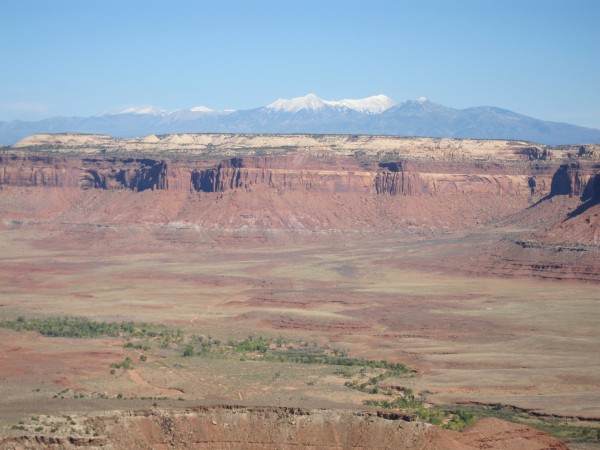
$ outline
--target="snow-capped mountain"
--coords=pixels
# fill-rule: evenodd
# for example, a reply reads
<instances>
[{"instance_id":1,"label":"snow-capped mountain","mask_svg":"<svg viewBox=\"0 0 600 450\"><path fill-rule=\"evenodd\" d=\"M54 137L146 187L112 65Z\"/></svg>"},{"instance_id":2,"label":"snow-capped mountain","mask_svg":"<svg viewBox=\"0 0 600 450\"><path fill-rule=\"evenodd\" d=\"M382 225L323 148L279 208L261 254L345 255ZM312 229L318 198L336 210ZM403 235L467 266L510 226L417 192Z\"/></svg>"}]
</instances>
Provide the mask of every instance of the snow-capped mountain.
<instances>
[{"instance_id":1,"label":"snow-capped mountain","mask_svg":"<svg viewBox=\"0 0 600 450\"><path fill-rule=\"evenodd\" d=\"M190 109L190 111L195 112L209 113L216 112L212 109L204 106L198 106Z\"/></svg>"},{"instance_id":2,"label":"snow-capped mountain","mask_svg":"<svg viewBox=\"0 0 600 450\"><path fill-rule=\"evenodd\" d=\"M133 107L89 117L56 117L34 122L16 121L0 122L0 145L10 145L33 133L51 133L74 132L107 134L117 137L143 136L150 134L192 133L270 133L345 134L385 134L389 135L524 140L552 145L567 144L600 143L600 130L553 122L543 121L495 107L476 107L459 110L432 102L423 97L399 103L382 94L360 99L325 100L312 93L302 97L276 100L266 106L253 109L236 111L230 110L220 111L204 106L169 112L153 106Z\"/></svg>"},{"instance_id":3,"label":"snow-capped mountain","mask_svg":"<svg viewBox=\"0 0 600 450\"><path fill-rule=\"evenodd\" d=\"M127 114L146 115L162 116L167 114L167 111L156 107L150 106L143 106L141 107L129 107L121 110L111 111L104 113L98 115L102 116L121 115Z\"/></svg>"},{"instance_id":4,"label":"snow-capped mountain","mask_svg":"<svg viewBox=\"0 0 600 450\"><path fill-rule=\"evenodd\" d=\"M348 108L359 112L376 114L381 113L397 105L395 101L388 97L382 94L362 99L345 99L338 102L339 104Z\"/></svg>"},{"instance_id":5,"label":"snow-capped mountain","mask_svg":"<svg viewBox=\"0 0 600 450\"><path fill-rule=\"evenodd\" d=\"M279 99L272 103L266 106L266 108L272 110L280 112L295 113L304 110L318 111L328 107L342 109L344 108L363 113L371 113L373 114L380 113L396 105L396 102L382 94L361 99L344 99L339 101L331 100L324 100L312 93L302 97L298 97L290 99Z\"/></svg>"}]
</instances>

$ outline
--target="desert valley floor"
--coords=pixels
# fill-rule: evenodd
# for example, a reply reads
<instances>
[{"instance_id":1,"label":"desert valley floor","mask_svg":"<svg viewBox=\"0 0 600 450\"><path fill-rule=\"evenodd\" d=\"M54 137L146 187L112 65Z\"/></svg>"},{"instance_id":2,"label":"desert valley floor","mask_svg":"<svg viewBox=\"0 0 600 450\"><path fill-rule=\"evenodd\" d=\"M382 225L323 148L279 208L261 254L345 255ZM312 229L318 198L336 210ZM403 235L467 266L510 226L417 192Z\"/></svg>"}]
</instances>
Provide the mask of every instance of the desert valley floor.
<instances>
[{"instance_id":1,"label":"desert valley floor","mask_svg":"<svg viewBox=\"0 0 600 450\"><path fill-rule=\"evenodd\" d=\"M554 162L544 158L542 150L527 143L497 143L499 157L490 159L489 143L463 143L467 157L455 160L450 147L441 148L429 166L422 154L441 144L431 141L401 144L415 149L403 163L392 162L374 142L378 157L365 162L337 141L336 159L314 149L303 142L295 151L276 143L279 153L237 159L226 153L205 155L195 164L188 155L171 165L179 145L190 145L188 136L158 163L134 155L130 160L100 155L107 143L80 143L69 157L69 143L35 142L3 150L0 197L0 320L11 324L0 329L0 448L90 447L113 448L125 445L202 448L294 448L292 443L309 448L374 448L372 439L390 436L388 415L403 409L384 408L383 402L414 395L426 406L512 408L534 420L552 418L600 437L600 248L598 243L600 178L596 153L573 166L567 149L554 149ZM379 441L379 448L483 448L564 448L562 443L530 428L486 418L460 433L401 418L397 440ZM42 335L36 321L71 317L99 323L132 323L130 329L84 337ZM239 430L257 429L251 410L284 434L264 434L250 445ZM351 433L362 428L347 417L359 411L374 425L360 437ZM319 416L322 446L307 439L297 426L314 427ZM326 430L320 415L337 414L337 430ZM331 363L338 356L356 359L352 366ZM568 448L595 448L591 438ZM178 421L181 415L194 415L197 425ZM408 367L387 375L395 363ZM311 365L298 361L298 355L313 359Z\"/></svg>"}]
</instances>

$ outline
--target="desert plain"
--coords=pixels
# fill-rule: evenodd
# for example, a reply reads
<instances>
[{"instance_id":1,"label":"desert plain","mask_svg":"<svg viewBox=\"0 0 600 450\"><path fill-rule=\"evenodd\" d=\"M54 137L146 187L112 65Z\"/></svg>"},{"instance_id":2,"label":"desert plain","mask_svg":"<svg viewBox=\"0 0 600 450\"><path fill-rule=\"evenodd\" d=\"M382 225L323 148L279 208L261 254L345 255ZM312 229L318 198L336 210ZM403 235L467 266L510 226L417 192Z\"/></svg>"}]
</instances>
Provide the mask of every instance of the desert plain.
<instances>
[{"instance_id":1,"label":"desert plain","mask_svg":"<svg viewBox=\"0 0 600 450\"><path fill-rule=\"evenodd\" d=\"M213 427L221 427L231 408L284 418L334 412L373 414L379 437L390 434L378 420L389 413L410 414L401 408L384 408L380 402L413 395L426 406L508 408L528 416L528 426L547 417L596 437L600 426L600 335L599 156L596 147L550 148L519 142L347 137L188 135L126 140L80 135L42 135L2 150L0 194L0 320L14 324L69 317L148 328L138 335L50 336L13 327L0 327L0 424L5 448L134 445L129 441L165 448L183 446L182 425L164 426L112 431L107 423L117 416L124 423L143 410L148 417L207 413ZM507 428L504 441L498 437L500 420L484 419L475 431L415 432L413 444L352 439L357 448L485 448L566 448L549 437ZM263 436L252 445L223 438L213 448L289 448L304 435L286 429L290 436ZM331 358L338 356L403 365L408 369L373 382L388 366L333 364ZM289 358L290 353L330 358L308 364ZM571 441L570 448L593 448L598 438ZM209 442L196 439L188 448L210 448ZM347 448L340 438L326 448ZM304 442L303 448L320 448L318 443ZM508 434L525 440L510 443ZM453 420L449 412L438 425Z\"/></svg>"}]
</instances>

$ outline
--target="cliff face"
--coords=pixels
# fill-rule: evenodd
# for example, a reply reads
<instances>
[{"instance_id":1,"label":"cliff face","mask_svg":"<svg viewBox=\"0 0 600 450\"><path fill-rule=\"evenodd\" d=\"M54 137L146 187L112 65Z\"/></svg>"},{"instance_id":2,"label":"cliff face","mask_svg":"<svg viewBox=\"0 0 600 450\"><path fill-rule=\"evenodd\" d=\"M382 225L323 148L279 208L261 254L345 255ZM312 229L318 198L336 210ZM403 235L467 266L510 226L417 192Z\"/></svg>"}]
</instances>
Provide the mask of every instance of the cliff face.
<instances>
[{"instance_id":1,"label":"cliff face","mask_svg":"<svg viewBox=\"0 0 600 450\"><path fill-rule=\"evenodd\" d=\"M142 224L159 229L160 238L166 241L197 240L201 233L206 239L238 233L259 239L275 239L275 234L293 231L295 235L336 231L384 232L436 230L445 232L494 223L514 223L518 229L548 229L544 233L534 236L534 240L594 245L599 243L600 163L588 149L567 149L569 156L557 156L557 151L493 142L442 142L393 139L373 142L347 137L274 136L264 137L223 136L219 150L198 150L193 148L203 137L217 143L217 136L196 136L195 142L175 145L167 151L151 143L153 153L132 147L127 157L117 156L116 147L81 147L80 136L68 152L62 142L53 147L20 149L14 148L0 152L0 228L30 223L107 225L108 229L115 224ZM255 147L238 150L235 146L249 143ZM538 250L518 249L531 255ZM175 140L176 135L160 141Z\"/></svg>"},{"instance_id":2,"label":"cliff face","mask_svg":"<svg viewBox=\"0 0 600 450\"><path fill-rule=\"evenodd\" d=\"M514 165L429 161L398 161L376 164L364 164L352 158L306 158L294 156L231 158L213 163L209 161L184 163L144 158L79 158L17 154L0 155L0 185L14 186L117 190L123 189L139 192L147 190L167 190L218 193L230 191L251 191L258 187L280 191L299 191L340 194L351 193L374 195L424 196L454 194L507 195L511 196L558 195L590 196L597 190L595 182L600 165L574 163L559 165L528 163Z\"/></svg>"},{"instance_id":3,"label":"cliff face","mask_svg":"<svg viewBox=\"0 0 600 450\"><path fill-rule=\"evenodd\" d=\"M231 190L242 190L251 191L253 187L261 185L278 191L291 190L303 190L311 192L323 192L340 193L344 192L363 193L371 193L373 189L373 174L365 171L323 170L283 169L248 168L242 168L224 167L220 165L216 168L193 171L191 175L193 190L204 192L225 192Z\"/></svg>"},{"instance_id":4,"label":"cliff face","mask_svg":"<svg viewBox=\"0 0 600 450\"><path fill-rule=\"evenodd\" d=\"M582 198L583 200L600 201L600 170L590 177L586 184L583 194Z\"/></svg>"},{"instance_id":5,"label":"cliff face","mask_svg":"<svg viewBox=\"0 0 600 450\"><path fill-rule=\"evenodd\" d=\"M258 185L279 191L296 191L417 196L443 194L479 194L528 196L534 194L566 195L592 197L597 190L597 181L600 165L577 162L555 166L549 165L522 164L516 167L497 164L486 167L481 164L397 161L364 166L351 158L332 160L296 157L255 157L226 159L214 164L206 163L182 163L151 159L89 158L70 158L47 156L5 154L0 157L0 185L15 186L60 187L110 190L125 189L136 191L172 189L211 193L239 190L250 191Z\"/></svg>"},{"instance_id":6,"label":"cliff face","mask_svg":"<svg viewBox=\"0 0 600 450\"><path fill-rule=\"evenodd\" d=\"M119 160L114 159L110 160L87 159L82 161L83 166L80 178L80 185L81 189L89 189L93 188L108 189L129 189L135 191L153 190L162 189L168 189L167 164L163 161L157 161L149 159L143 159L137 160L133 159Z\"/></svg>"},{"instance_id":7,"label":"cliff face","mask_svg":"<svg viewBox=\"0 0 600 450\"><path fill-rule=\"evenodd\" d=\"M150 159L82 159L51 157L8 155L2 155L0 159L0 185L17 186L56 187L88 189L104 189L108 190L125 189L136 191L163 189L168 189L167 164L163 161L158 161Z\"/></svg>"},{"instance_id":8,"label":"cliff face","mask_svg":"<svg viewBox=\"0 0 600 450\"><path fill-rule=\"evenodd\" d=\"M562 165L557 169L552 178L550 195L562 195L583 196L589 184L592 191L593 189L592 184L589 182L600 173L600 165L583 165L577 162Z\"/></svg>"},{"instance_id":9,"label":"cliff face","mask_svg":"<svg viewBox=\"0 0 600 450\"><path fill-rule=\"evenodd\" d=\"M280 162L275 159L263 161L252 158L247 159L237 158L223 161L214 167L191 171L191 189L201 192L224 192L232 190L240 190L251 191L256 185L264 185L275 190L303 190L312 192L355 193L377 195L404 195L415 196L458 193L462 194L475 193L489 195L511 195L524 196L536 193L548 193L552 176L552 168L545 167L541 169L524 165L517 169L507 170L505 166L483 167L474 164L430 163L414 163L399 161L365 167L349 160L339 162L335 168L322 164L320 168L315 162L300 161L290 162L288 158Z\"/></svg>"},{"instance_id":10,"label":"cliff face","mask_svg":"<svg viewBox=\"0 0 600 450\"><path fill-rule=\"evenodd\" d=\"M13 186L143 191L154 190L209 193L244 192L266 189L279 193L294 192L388 196L484 195L522 197L552 195L583 196L593 175L599 172L596 146L553 148L512 141L462 140L423 138L395 138L382 136L242 135L173 135L126 139L115 139L108 136L68 134L30 136L0 156L0 185Z\"/></svg>"},{"instance_id":11,"label":"cliff face","mask_svg":"<svg viewBox=\"0 0 600 450\"><path fill-rule=\"evenodd\" d=\"M414 172L408 171L391 172L383 171L376 174L374 182L374 186L376 194L407 195L466 194L472 193L490 195L508 195L525 196L546 191L549 180L547 176L537 177L534 186L538 190L532 189L531 181L535 177L525 174L516 175L476 173L467 174L459 173L432 173Z\"/></svg>"},{"instance_id":12,"label":"cliff face","mask_svg":"<svg viewBox=\"0 0 600 450\"><path fill-rule=\"evenodd\" d=\"M72 181L69 177L75 175L71 168L71 160L63 158L36 156L24 156L13 154L0 155L0 185L21 186L64 187L74 184L74 178Z\"/></svg>"}]
</instances>

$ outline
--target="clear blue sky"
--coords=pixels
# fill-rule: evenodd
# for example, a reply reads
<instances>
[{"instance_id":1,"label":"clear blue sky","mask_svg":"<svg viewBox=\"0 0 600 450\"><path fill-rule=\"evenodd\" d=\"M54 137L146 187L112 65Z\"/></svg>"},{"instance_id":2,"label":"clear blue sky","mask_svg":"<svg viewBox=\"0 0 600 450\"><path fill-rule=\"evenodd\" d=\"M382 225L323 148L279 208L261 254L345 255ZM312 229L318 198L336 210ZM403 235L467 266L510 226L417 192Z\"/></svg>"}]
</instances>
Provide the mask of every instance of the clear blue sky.
<instances>
[{"instance_id":1,"label":"clear blue sky","mask_svg":"<svg viewBox=\"0 0 600 450\"><path fill-rule=\"evenodd\" d=\"M212 1L0 0L0 120L32 120L58 115L90 115L129 106L155 106L171 110L203 105L217 109L249 109L267 104L278 98L300 96L312 91L324 99L358 98L383 93L398 101L422 97L455 108L488 105L498 106L538 118L600 128L600 0L420 0L408 1L216 0Z\"/></svg>"}]
</instances>

